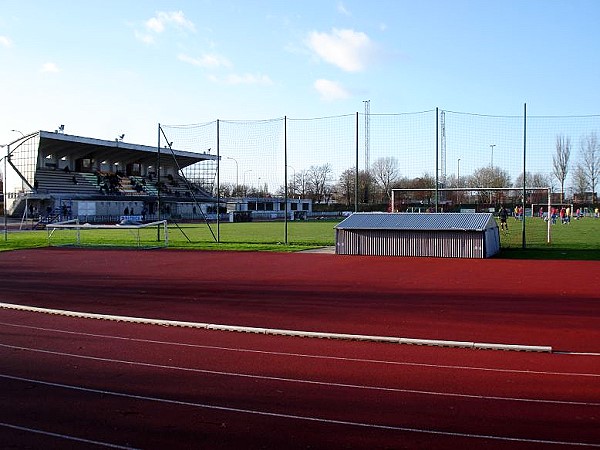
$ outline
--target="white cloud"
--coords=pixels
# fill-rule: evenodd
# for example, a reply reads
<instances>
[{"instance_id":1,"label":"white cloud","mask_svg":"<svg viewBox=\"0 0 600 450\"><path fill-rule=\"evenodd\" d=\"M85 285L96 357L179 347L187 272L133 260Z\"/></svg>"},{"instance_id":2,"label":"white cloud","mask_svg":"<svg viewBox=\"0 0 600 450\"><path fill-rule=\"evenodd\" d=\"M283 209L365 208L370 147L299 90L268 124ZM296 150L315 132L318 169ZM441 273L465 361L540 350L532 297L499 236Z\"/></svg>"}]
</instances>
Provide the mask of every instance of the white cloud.
<instances>
[{"instance_id":1,"label":"white cloud","mask_svg":"<svg viewBox=\"0 0 600 450\"><path fill-rule=\"evenodd\" d=\"M167 26L172 26L179 29L186 29L190 31L195 31L195 25L190 20L186 19L184 13L181 11L173 11L169 12L159 11L156 15L145 22L145 26L147 30L157 33L161 33L164 32Z\"/></svg>"},{"instance_id":2,"label":"white cloud","mask_svg":"<svg viewBox=\"0 0 600 450\"><path fill-rule=\"evenodd\" d=\"M345 71L352 72L356 72L364 70L369 63L376 58L377 50L376 46L365 33L355 31L348 29L333 29L331 33L322 33L314 31L310 33L307 42L309 48L325 61L338 67Z\"/></svg>"},{"instance_id":3,"label":"white cloud","mask_svg":"<svg viewBox=\"0 0 600 450\"><path fill-rule=\"evenodd\" d=\"M205 54L198 58L195 58L188 55L183 54L179 54L178 57L179 60L196 66L204 68L215 69L221 67L225 67L229 68L232 67L232 63L226 58L220 55L216 54Z\"/></svg>"},{"instance_id":4,"label":"white cloud","mask_svg":"<svg viewBox=\"0 0 600 450\"><path fill-rule=\"evenodd\" d=\"M242 75L236 74L231 74L224 77L220 77L213 75L209 75L208 79L216 83L230 85L256 85L269 86L273 84L273 81L267 75L257 74L251 74L247 73Z\"/></svg>"},{"instance_id":5,"label":"white cloud","mask_svg":"<svg viewBox=\"0 0 600 450\"><path fill-rule=\"evenodd\" d=\"M347 9L342 1L339 1L337 5L337 11L341 14L348 16L351 16L351 14Z\"/></svg>"},{"instance_id":6,"label":"white cloud","mask_svg":"<svg viewBox=\"0 0 600 450\"><path fill-rule=\"evenodd\" d=\"M0 47L10 48L12 47L12 43L11 39L5 36L0 36Z\"/></svg>"},{"instance_id":7,"label":"white cloud","mask_svg":"<svg viewBox=\"0 0 600 450\"><path fill-rule=\"evenodd\" d=\"M56 73L60 72L60 70L56 64L52 62L47 62L42 65L41 72L44 73Z\"/></svg>"},{"instance_id":8,"label":"white cloud","mask_svg":"<svg viewBox=\"0 0 600 450\"><path fill-rule=\"evenodd\" d=\"M195 32L196 28L193 22L187 19L182 11L173 11L167 12L163 11L159 11L152 17L144 22L144 32L135 31L135 36L138 40L147 44L151 44L155 42L154 36L163 33L169 28L173 28L179 30L185 30Z\"/></svg>"},{"instance_id":9,"label":"white cloud","mask_svg":"<svg viewBox=\"0 0 600 450\"><path fill-rule=\"evenodd\" d=\"M343 100L351 97L350 92L343 87L340 83L334 81L323 79L319 79L314 82L314 87L320 95L322 100L330 102L338 100Z\"/></svg>"}]
</instances>

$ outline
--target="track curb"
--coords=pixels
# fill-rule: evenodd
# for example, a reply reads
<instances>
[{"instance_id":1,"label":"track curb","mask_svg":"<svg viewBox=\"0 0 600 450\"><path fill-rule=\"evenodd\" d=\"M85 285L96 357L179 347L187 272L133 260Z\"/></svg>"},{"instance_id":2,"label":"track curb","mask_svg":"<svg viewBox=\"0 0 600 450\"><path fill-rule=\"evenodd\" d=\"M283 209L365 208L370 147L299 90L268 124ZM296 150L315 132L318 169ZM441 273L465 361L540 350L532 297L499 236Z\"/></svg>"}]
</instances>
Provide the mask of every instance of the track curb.
<instances>
[{"instance_id":1,"label":"track curb","mask_svg":"<svg viewBox=\"0 0 600 450\"><path fill-rule=\"evenodd\" d=\"M260 334L312 338L371 342L390 343L398 344L460 348L468 348L480 350L494 350L553 353L553 348L549 346L490 343L463 341L424 339L400 337L378 336L337 333L302 331L256 327L239 326L180 321L112 315L71 311L5 303L0 302L0 309L7 309L81 318L154 325L202 329L219 331L240 332Z\"/></svg>"}]
</instances>

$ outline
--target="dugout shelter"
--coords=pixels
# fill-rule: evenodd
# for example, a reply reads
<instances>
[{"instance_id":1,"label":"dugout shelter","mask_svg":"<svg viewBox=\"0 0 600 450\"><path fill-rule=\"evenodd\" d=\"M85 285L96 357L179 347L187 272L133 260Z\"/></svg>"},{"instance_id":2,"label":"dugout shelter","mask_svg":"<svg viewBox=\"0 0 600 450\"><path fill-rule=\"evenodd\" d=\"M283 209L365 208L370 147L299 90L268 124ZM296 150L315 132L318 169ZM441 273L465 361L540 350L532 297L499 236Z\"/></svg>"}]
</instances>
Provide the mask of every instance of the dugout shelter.
<instances>
[{"instance_id":1,"label":"dugout shelter","mask_svg":"<svg viewBox=\"0 0 600 450\"><path fill-rule=\"evenodd\" d=\"M500 251L500 242L498 226L492 213L355 213L335 226L336 240L336 254L349 255L432 257L467 258L489 258Z\"/></svg>"},{"instance_id":2,"label":"dugout shelter","mask_svg":"<svg viewBox=\"0 0 600 450\"><path fill-rule=\"evenodd\" d=\"M175 215L179 218L207 211L216 201L211 194L217 166L217 156L206 153L197 153L166 148L161 151L155 147L122 142L123 136L112 141L64 134L58 130L54 132L38 131L22 137L7 146L7 152L4 156L5 172L5 212L10 217L31 219L34 225L80 218L89 222L114 222L124 215L143 216L147 220L155 220L159 215L165 219Z\"/></svg>"}]
</instances>

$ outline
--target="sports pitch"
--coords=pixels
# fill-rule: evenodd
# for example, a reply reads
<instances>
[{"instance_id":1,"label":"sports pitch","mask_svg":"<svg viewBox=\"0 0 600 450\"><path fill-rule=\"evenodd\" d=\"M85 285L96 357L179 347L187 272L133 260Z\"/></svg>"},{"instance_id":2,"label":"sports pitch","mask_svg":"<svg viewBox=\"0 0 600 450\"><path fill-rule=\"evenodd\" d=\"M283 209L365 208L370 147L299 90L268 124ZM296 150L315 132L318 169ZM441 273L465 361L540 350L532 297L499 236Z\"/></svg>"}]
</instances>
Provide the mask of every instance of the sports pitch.
<instances>
[{"instance_id":1,"label":"sports pitch","mask_svg":"<svg viewBox=\"0 0 600 450\"><path fill-rule=\"evenodd\" d=\"M168 248L207 250L245 250L290 252L335 245L335 226L338 221L303 221L287 223L287 243L286 240L286 223L279 222L220 223L218 227L216 223L211 223L209 228L205 223L183 224L170 223L168 230ZM500 231L501 249L500 258L538 259L567 259L600 260L600 219L587 217L579 220L573 220L567 226L559 223L551 226L551 243L547 244L547 222L537 218L527 218L525 226L525 250L522 244L522 222L509 218L509 232ZM73 231L56 234L49 240L47 231L9 231L0 242L0 250L43 247L50 245L75 245L76 239ZM136 247L136 236L126 232L119 234L111 230L88 230L85 235L86 243L93 246ZM143 247L152 247L157 240L157 229L146 229L141 238Z\"/></svg>"}]
</instances>

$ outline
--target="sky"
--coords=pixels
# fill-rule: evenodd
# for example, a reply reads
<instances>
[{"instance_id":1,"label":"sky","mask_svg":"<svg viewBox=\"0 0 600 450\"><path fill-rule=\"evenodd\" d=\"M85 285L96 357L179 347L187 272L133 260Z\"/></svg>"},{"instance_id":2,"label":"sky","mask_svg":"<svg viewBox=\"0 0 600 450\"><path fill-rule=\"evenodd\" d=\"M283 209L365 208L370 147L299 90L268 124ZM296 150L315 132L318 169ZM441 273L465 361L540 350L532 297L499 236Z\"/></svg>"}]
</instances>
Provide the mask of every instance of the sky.
<instances>
[{"instance_id":1,"label":"sky","mask_svg":"<svg viewBox=\"0 0 600 450\"><path fill-rule=\"evenodd\" d=\"M592 115L600 113L600 0L371 0L187 0L145 1L101 0L0 0L0 146L38 129L52 131L64 124L66 134L112 140L124 133L126 142L156 146L158 123L174 125L197 124L219 120L261 120L285 117L299 119L337 116L364 112L364 100L370 100L370 114L411 113L436 109L486 115L521 115L526 102L528 114L541 116Z\"/></svg>"},{"instance_id":2,"label":"sky","mask_svg":"<svg viewBox=\"0 0 600 450\"><path fill-rule=\"evenodd\" d=\"M140 1L86 0L0 0L0 145L16 139L18 131L53 130L64 123L65 133L111 140L124 132L128 142L155 145L157 123L188 124L222 120L256 120L281 117L310 118L363 112L365 100L370 100L371 114L415 112L438 108L479 114L506 115L521 114L525 102L531 115L580 115L600 113L600 2L596 0L475 0L431 1L277 0L263 1L239 0Z\"/></svg>"}]
</instances>

